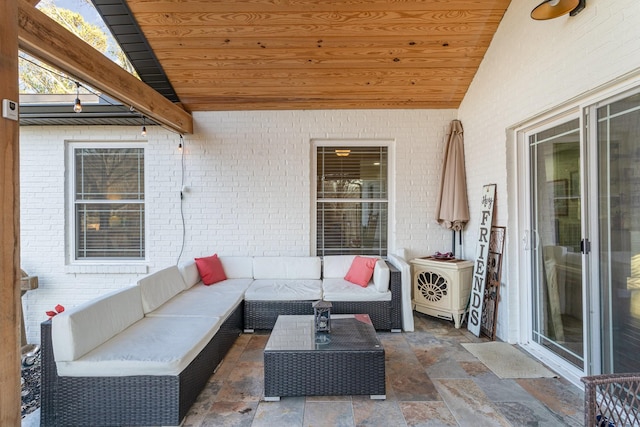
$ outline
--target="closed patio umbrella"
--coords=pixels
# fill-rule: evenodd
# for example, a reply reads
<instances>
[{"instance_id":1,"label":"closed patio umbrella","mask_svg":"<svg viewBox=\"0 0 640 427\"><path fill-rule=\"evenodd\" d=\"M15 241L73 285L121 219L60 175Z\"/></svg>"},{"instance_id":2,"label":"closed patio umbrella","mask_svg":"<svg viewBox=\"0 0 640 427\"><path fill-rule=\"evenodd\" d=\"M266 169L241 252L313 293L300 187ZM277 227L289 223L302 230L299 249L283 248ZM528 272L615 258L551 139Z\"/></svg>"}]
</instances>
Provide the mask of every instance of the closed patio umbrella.
<instances>
[{"instance_id":1,"label":"closed patio umbrella","mask_svg":"<svg viewBox=\"0 0 640 427\"><path fill-rule=\"evenodd\" d=\"M469 220L469 211L466 184L466 178L464 156L463 127L459 120L452 120L450 127L450 131L448 136L442 173L440 191L438 196L436 218L437 222L442 226L453 231L453 251L455 254L455 232L461 232Z\"/></svg>"}]
</instances>

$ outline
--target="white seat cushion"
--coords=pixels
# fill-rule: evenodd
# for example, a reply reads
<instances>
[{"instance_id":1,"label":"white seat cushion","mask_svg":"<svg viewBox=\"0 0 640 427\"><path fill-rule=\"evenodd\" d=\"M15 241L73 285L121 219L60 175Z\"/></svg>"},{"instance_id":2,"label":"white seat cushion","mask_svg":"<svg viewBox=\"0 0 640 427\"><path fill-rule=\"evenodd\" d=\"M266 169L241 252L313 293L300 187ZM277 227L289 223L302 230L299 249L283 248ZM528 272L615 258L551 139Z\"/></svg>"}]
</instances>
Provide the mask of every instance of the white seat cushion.
<instances>
[{"instance_id":1,"label":"white seat cushion","mask_svg":"<svg viewBox=\"0 0 640 427\"><path fill-rule=\"evenodd\" d=\"M213 290L219 293L226 293L236 295L243 295L254 279L228 279L208 286L201 282L195 285L187 291L192 292L192 291L209 293Z\"/></svg>"},{"instance_id":2,"label":"white seat cushion","mask_svg":"<svg viewBox=\"0 0 640 427\"><path fill-rule=\"evenodd\" d=\"M307 280L299 279L295 280L275 279L254 280L254 281L245 293L245 300L254 301L285 301L308 300L318 300L322 298L322 280Z\"/></svg>"},{"instance_id":3,"label":"white seat cushion","mask_svg":"<svg viewBox=\"0 0 640 427\"><path fill-rule=\"evenodd\" d=\"M372 280L366 288L354 284L339 278L325 278L323 281L323 299L326 301L349 301L353 302L360 301L390 301L392 296L390 291L384 292L379 292Z\"/></svg>"},{"instance_id":4,"label":"white seat cushion","mask_svg":"<svg viewBox=\"0 0 640 427\"><path fill-rule=\"evenodd\" d=\"M320 257L255 257L253 261L253 269L254 279L320 279L322 266Z\"/></svg>"},{"instance_id":5,"label":"white seat cushion","mask_svg":"<svg viewBox=\"0 0 640 427\"><path fill-rule=\"evenodd\" d=\"M145 313L151 312L179 293L188 288L187 287L177 266L174 265L166 268L142 278L137 282L141 289L143 309Z\"/></svg>"},{"instance_id":6,"label":"white seat cushion","mask_svg":"<svg viewBox=\"0 0 640 427\"><path fill-rule=\"evenodd\" d=\"M243 293L231 293L217 292L209 286L208 292L194 292L194 288L182 292L152 312L146 314L146 316L175 316L208 317L218 318L225 321L232 311L236 309L243 299Z\"/></svg>"},{"instance_id":7,"label":"white seat cushion","mask_svg":"<svg viewBox=\"0 0 640 427\"><path fill-rule=\"evenodd\" d=\"M144 317L142 306L141 292L139 286L131 286L107 294L78 306L67 310L55 316L52 320L52 344L56 361L74 361L116 335Z\"/></svg>"},{"instance_id":8,"label":"white seat cushion","mask_svg":"<svg viewBox=\"0 0 640 427\"><path fill-rule=\"evenodd\" d=\"M71 362L57 361L58 374L62 376L99 376L164 375L179 375L206 345L218 330L221 322L219 320L203 317L145 317L77 360Z\"/></svg>"}]
</instances>

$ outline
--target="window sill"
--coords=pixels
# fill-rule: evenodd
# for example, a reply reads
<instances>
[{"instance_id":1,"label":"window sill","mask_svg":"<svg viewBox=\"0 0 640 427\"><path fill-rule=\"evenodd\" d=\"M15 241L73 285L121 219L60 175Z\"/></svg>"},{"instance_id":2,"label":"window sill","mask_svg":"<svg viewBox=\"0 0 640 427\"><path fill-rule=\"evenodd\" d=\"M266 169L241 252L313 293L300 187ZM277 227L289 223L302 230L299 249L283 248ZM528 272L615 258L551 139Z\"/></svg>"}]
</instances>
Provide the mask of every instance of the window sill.
<instances>
[{"instance_id":1,"label":"window sill","mask_svg":"<svg viewBox=\"0 0 640 427\"><path fill-rule=\"evenodd\" d=\"M148 273L148 265L144 264L72 264L65 267L65 273L70 274L144 274Z\"/></svg>"}]
</instances>

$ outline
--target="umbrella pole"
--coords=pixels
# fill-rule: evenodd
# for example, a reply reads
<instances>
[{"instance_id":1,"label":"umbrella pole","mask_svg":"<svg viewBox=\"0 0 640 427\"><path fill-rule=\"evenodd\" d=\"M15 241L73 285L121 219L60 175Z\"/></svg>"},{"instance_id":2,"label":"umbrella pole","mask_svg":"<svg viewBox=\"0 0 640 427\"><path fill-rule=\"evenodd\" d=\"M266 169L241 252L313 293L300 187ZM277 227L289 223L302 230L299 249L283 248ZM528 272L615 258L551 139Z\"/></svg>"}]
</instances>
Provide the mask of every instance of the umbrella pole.
<instances>
[{"instance_id":1,"label":"umbrella pole","mask_svg":"<svg viewBox=\"0 0 640 427\"><path fill-rule=\"evenodd\" d=\"M454 257L455 255L456 240L455 236L456 232L455 230L452 230L452 253Z\"/></svg>"}]
</instances>

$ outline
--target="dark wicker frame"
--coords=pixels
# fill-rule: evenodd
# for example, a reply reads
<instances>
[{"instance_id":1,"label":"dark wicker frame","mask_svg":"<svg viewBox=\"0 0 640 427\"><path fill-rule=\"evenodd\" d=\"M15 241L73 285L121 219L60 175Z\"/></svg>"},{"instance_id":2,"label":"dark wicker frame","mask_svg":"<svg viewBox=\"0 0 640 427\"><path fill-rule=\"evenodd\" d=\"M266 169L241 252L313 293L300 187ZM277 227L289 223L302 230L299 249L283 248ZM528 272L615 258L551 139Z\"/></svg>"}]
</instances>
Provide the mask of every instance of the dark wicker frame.
<instances>
[{"instance_id":1,"label":"dark wicker frame","mask_svg":"<svg viewBox=\"0 0 640 427\"><path fill-rule=\"evenodd\" d=\"M264 368L265 397L303 396L358 395L386 396L385 382L385 354L382 348L378 350L364 351L337 351L333 352L295 351L288 351L264 352Z\"/></svg>"},{"instance_id":2,"label":"dark wicker frame","mask_svg":"<svg viewBox=\"0 0 640 427\"><path fill-rule=\"evenodd\" d=\"M269 348L269 343L264 351L264 394L266 400L287 396L370 395L376 398L386 398L385 380L385 351L378 338L372 325L350 319L337 319L333 324L331 336L337 345L319 350L280 350L275 347ZM290 337L295 341L297 337Z\"/></svg>"},{"instance_id":3,"label":"dark wicker frame","mask_svg":"<svg viewBox=\"0 0 640 427\"><path fill-rule=\"evenodd\" d=\"M394 266L387 262L390 272L390 290L393 298L389 301L352 302L340 301L332 301L331 313L338 314L368 314L376 330L402 330L402 287L401 272ZM250 301L244 300L244 327L246 331L263 329L272 330L279 315L313 315L312 301Z\"/></svg>"},{"instance_id":4,"label":"dark wicker frame","mask_svg":"<svg viewBox=\"0 0 640 427\"><path fill-rule=\"evenodd\" d=\"M54 426L179 425L217 367L242 331L243 307L241 303L224 323L212 339L179 376L77 377L68 377L58 376L53 354L51 335L51 320L45 321L41 325L42 378L41 383L41 426Z\"/></svg>"},{"instance_id":5,"label":"dark wicker frame","mask_svg":"<svg viewBox=\"0 0 640 427\"><path fill-rule=\"evenodd\" d=\"M608 426L610 422L617 426L640 426L640 374L636 373L629 374L611 374L588 376L580 379L585 385L585 391L584 395L585 403L584 414L585 426ZM607 419L598 421L598 415Z\"/></svg>"}]
</instances>

